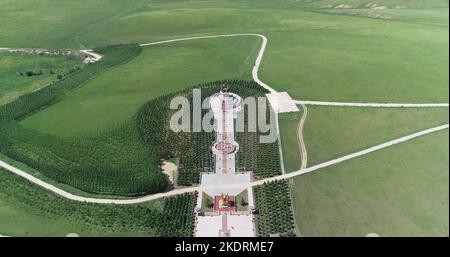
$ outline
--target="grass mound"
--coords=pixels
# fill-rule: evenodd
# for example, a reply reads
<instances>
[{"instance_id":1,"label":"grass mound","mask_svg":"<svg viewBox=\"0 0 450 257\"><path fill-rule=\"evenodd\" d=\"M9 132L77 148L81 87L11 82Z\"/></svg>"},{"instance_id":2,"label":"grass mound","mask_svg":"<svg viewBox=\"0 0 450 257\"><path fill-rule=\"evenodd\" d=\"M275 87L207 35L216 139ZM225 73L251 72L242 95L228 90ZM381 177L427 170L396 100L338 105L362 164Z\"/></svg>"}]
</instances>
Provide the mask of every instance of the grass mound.
<instances>
[{"instance_id":1,"label":"grass mound","mask_svg":"<svg viewBox=\"0 0 450 257\"><path fill-rule=\"evenodd\" d=\"M86 192L108 195L114 195L133 196L159 192L165 190L167 186L167 182L159 167L159 155L140 141L135 124L131 121L109 132L101 133L96 136L88 137L63 138L42 133L25 128L16 123L12 123L1 131L3 137L0 144L0 148L4 154L33 168L40 171L46 176L58 182L70 185Z\"/></svg>"},{"instance_id":2,"label":"grass mound","mask_svg":"<svg viewBox=\"0 0 450 257\"><path fill-rule=\"evenodd\" d=\"M142 140L159 152L163 153L169 157L178 157L180 161L177 183L181 185L191 185L199 182L199 176L201 171L212 171L214 166L214 160L211 147L215 139L215 133L202 131L191 133L185 132L175 133L169 128L169 123L172 116L177 110L170 110L170 101L176 96L184 96L189 99L192 99L192 90L190 89L153 100L144 105L138 112L137 117L137 123ZM259 143L260 132L246 132L240 132L236 133L236 139L240 146L240 149L237 155L237 169L251 171L258 178L268 177L280 174L279 159L279 154L277 142L268 144ZM229 81L217 81L200 85L196 88L202 88L202 101L206 98L220 91L222 85L225 83L230 86L231 91L239 95L243 98L250 96L263 96L267 92L253 81L227 80ZM202 118L206 114L208 110L202 110ZM246 123L249 119L246 115Z\"/></svg>"},{"instance_id":3,"label":"grass mound","mask_svg":"<svg viewBox=\"0 0 450 257\"><path fill-rule=\"evenodd\" d=\"M18 122L11 120L0 128L0 153L25 164L57 182L65 184L89 193L108 195L132 196L162 192L168 187L168 182L160 167L161 158L178 157L179 161L177 184L185 186L199 183L200 172L213 170L214 160L211 149L215 136L215 132L186 132L176 133L171 130L169 124L172 114L176 111L169 108L171 99L176 96L185 96L189 99L193 97L190 89L151 100L140 108L136 115L127 122L113 129L88 136L64 137L47 134L23 127ZM252 171L256 178L263 178L280 174L280 160L277 142L266 144L259 143L260 132L246 132L235 133L240 147L237 160L237 170ZM232 90L244 98L248 96L264 96L265 90L254 82L248 81L231 80L213 82L200 85L203 99L219 91L223 83L229 84ZM209 110L205 109L203 115Z\"/></svg>"}]
</instances>

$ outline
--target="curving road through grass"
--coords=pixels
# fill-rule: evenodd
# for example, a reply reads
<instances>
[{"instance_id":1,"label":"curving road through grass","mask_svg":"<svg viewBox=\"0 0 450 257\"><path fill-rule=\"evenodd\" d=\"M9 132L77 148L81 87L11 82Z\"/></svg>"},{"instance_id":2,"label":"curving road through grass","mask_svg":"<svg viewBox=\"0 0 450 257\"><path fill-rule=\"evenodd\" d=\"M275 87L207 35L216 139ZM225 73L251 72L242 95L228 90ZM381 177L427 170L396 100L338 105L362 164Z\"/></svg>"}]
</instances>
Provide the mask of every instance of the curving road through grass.
<instances>
[{"instance_id":1,"label":"curving road through grass","mask_svg":"<svg viewBox=\"0 0 450 257\"><path fill-rule=\"evenodd\" d=\"M355 158L395 145L405 142L424 135L440 131L449 128L449 124L438 126L424 130L374 146L367 149L350 154L316 165L293 172L265 179L254 181L249 183L233 184L227 184L218 186L214 186L214 188L224 188L251 187L261 185L265 183L282 179L288 179L318 170L330 166ZM129 199L111 199L93 198L78 196L70 193L58 188L35 177L0 160L0 167L1 167L34 183L61 196L74 201L95 203L110 204L132 204L145 202L165 197L191 192L208 189L210 187L204 186L190 187L157 194L149 195L137 198Z\"/></svg>"},{"instance_id":2,"label":"curving road through grass","mask_svg":"<svg viewBox=\"0 0 450 257\"><path fill-rule=\"evenodd\" d=\"M439 131L444 129L448 129L448 124L428 129L399 138L367 149L332 160L307 168L306 169L307 159L306 148L303 141L302 133L299 133L298 138L302 154L302 160L301 169L297 171L265 179L255 181L245 184L216 186L216 188L250 187L265 184L263 183L281 179L287 179L317 170L385 148L410 140L423 135ZM131 204L140 203L174 195L197 191L208 188L200 186L184 188L156 194L130 199L113 199L93 198L78 196L65 191L39 179L22 170L14 167L5 162L0 161L0 166L7 170L16 174L42 187L68 199L81 202L86 202L108 204ZM252 72L253 80L273 94L278 92L258 78L258 72L268 41L264 35L252 33L243 33L241 34L229 34L193 37L174 39L140 44L141 47L145 47L155 45L181 41L215 38L226 37L249 36L255 36L261 38L262 42ZM422 104L418 103L405 104L389 103L346 103L330 102L308 101L293 101L297 104L304 106L304 113L300 121L298 131L302 130L307 114L306 104L318 105L345 106L360 107L420 107L449 107L448 103L426 103ZM101 58L97 53L89 52L98 60Z\"/></svg>"}]
</instances>

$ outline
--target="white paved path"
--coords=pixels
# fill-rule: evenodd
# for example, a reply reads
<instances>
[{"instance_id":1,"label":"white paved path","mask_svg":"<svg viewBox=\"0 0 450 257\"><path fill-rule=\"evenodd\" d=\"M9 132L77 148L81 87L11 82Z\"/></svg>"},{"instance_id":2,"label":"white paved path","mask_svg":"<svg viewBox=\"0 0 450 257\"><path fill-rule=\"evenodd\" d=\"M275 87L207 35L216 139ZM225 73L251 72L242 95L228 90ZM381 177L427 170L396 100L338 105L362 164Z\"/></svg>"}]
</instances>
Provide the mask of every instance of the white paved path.
<instances>
[{"instance_id":1,"label":"white paved path","mask_svg":"<svg viewBox=\"0 0 450 257\"><path fill-rule=\"evenodd\" d=\"M258 37L262 39L262 43L253 68L252 73L253 80L266 89L272 93L277 93L277 91L259 79L258 73L261 62L264 55L268 40L265 36L260 34L254 33L238 33L236 34L226 34L205 36L191 37L172 39L140 44L139 46L143 47L161 44L184 41L204 39L215 38L227 37L250 36L254 36ZM315 101L307 101L298 100L294 101L296 104L315 105L338 106L361 107L387 107L396 108L400 107L411 108L436 107L449 107L449 103L361 103L339 102ZM80 50L80 51L94 55L96 60L100 60L102 56L98 54L92 52L92 50ZM11 48L1 48L0 46L0 50L7 50Z\"/></svg>"},{"instance_id":2,"label":"white paved path","mask_svg":"<svg viewBox=\"0 0 450 257\"><path fill-rule=\"evenodd\" d=\"M248 183L219 185L215 185L211 188L217 189L222 188L251 187L261 185L265 183L282 179L287 179L308 173L330 166L364 155L416 138L428 134L443 130L448 129L449 124L439 126L420 131L376 146L329 161L290 173L277 176L270 178L259 180ZM116 204L131 204L140 203L161 198L195 191L208 189L209 187L205 186L199 187L192 187L174 190L169 192L155 194L132 199L101 199L77 196L60 189L35 177L0 160L0 166L7 170L20 176L48 190L68 199L82 202L101 203L105 204L109 203Z\"/></svg>"},{"instance_id":3,"label":"white paved path","mask_svg":"<svg viewBox=\"0 0 450 257\"><path fill-rule=\"evenodd\" d=\"M389 108L416 108L445 107L449 107L449 103L361 103L339 102L334 102L312 101L306 101L296 100L295 103L298 104L310 105L331 106L354 107L366 107Z\"/></svg>"},{"instance_id":4,"label":"white paved path","mask_svg":"<svg viewBox=\"0 0 450 257\"><path fill-rule=\"evenodd\" d=\"M215 35L207 36L191 37L174 39L154 42L141 44L139 45L142 47L168 43L192 40L205 39L216 38L227 37L250 36L254 36L258 37L262 39L262 43L259 51L253 68L252 73L253 80L261 86L266 89L272 93L278 92L272 88L259 79L258 75L259 67L262 61L267 44L267 39L264 35L252 33L243 33L241 34L231 34Z\"/></svg>"}]
</instances>

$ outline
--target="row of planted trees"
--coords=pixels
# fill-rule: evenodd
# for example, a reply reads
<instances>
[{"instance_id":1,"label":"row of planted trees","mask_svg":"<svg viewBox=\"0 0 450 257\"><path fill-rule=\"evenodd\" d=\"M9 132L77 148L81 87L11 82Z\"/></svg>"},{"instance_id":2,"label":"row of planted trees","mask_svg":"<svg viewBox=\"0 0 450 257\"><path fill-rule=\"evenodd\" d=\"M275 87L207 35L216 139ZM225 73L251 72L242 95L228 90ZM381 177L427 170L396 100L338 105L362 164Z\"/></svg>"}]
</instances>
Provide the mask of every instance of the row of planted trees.
<instances>
[{"instance_id":1,"label":"row of planted trees","mask_svg":"<svg viewBox=\"0 0 450 257\"><path fill-rule=\"evenodd\" d=\"M259 236L268 236L272 234L280 234L289 236L295 234L294 231L295 227L288 184L287 180L278 180L278 181L266 183L265 184L254 188L254 194L257 214L256 215L256 219L257 231Z\"/></svg>"},{"instance_id":2,"label":"row of planted trees","mask_svg":"<svg viewBox=\"0 0 450 257\"><path fill-rule=\"evenodd\" d=\"M99 62L93 63L62 80L53 82L50 86L22 96L10 103L0 106L0 152L37 170L55 181L69 185L87 192L110 195L124 195L131 196L159 192L167 188L167 182L159 167L159 158L161 153L154 151L140 140L135 121L133 120L117 128L88 137L64 138L50 135L22 127L18 124L19 120L46 107L59 100L61 96L85 82L106 69L127 62L140 53L141 49L138 45L116 45L95 50L105 56Z\"/></svg>"},{"instance_id":3,"label":"row of planted trees","mask_svg":"<svg viewBox=\"0 0 450 257\"><path fill-rule=\"evenodd\" d=\"M22 95L15 100L7 104L0 106L0 125L3 124L9 120L19 120L44 108L58 101L60 97L69 91L79 86L96 75L109 68L129 61L140 53L141 49L138 45L130 44L126 45L118 45L99 48L95 50L104 56L101 61L97 62L82 69L75 69L72 74L61 79L55 81L48 86L33 92Z\"/></svg>"},{"instance_id":4,"label":"row of planted trees","mask_svg":"<svg viewBox=\"0 0 450 257\"><path fill-rule=\"evenodd\" d=\"M191 185L199 182L200 172L207 171L212 171L214 166L214 161L211 147L215 140L215 133L202 130L201 132L175 132L170 129L170 120L172 116L177 110L170 110L170 101L177 96L184 96L190 100L191 110L192 110L192 88L180 92L164 96L149 102L140 108L136 118L141 138L145 142L151 147L157 149L161 152L168 151L168 155L175 156L179 158L178 176L177 181L179 185ZM280 174L279 161L279 154L277 142L268 144L260 143L259 139L260 131L250 132L247 130L244 132L236 133L237 141L240 146L240 150L237 155L237 165L241 170L252 171L257 178L269 177ZM202 97L202 101L206 98L220 91L222 85L227 84L230 88L230 90L244 98L251 96L263 96L267 92L253 81L225 80L202 84L195 87L201 89ZM208 110L203 109L201 114L205 116ZM192 114L190 118L192 126ZM248 121L247 116L244 120Z\"/></svg>"},{"instance_id":5,"label":"row of planted trees","mask_svg":"<svg viewBox=\"0 0 450 257\"><path fill-rule=\"evenodd\" d=\"M170 110L169 105L173 97L183 95L192 99L191 89L158 98L143 105L131 121L118 128L89 137L63 138L48 135L21 127L16 121L56 101L63 94L78 85L76 82L84 81L86 71L91 75L96 70L126 61L138 52L136 45L122 45L98 50L106 56L99 62L91 65L57 84L21 97L15 101L0 107L0 152L37 170L55 181L70 185L87 192L109 195L122 195L131 196L159 192L167 188L167 182L159 167L160 158L175 156L180 159L177 182L181 185L191 185L199 182L199 176L201 171L212 171L214 163L211 147L215 139L215 132L187 132L175 133L170 129L169 122L172 115L176 110ZM279 174L279 157L277 144L261 144L258 140L258 132L243 132L238 138L241 149L238 153L238 166L243 170L251 171L259 178ZM259 85L250 81L227 80L202 84L196 88L202 88L202 99L208 97L218 92L224 83L228 84L232 91L244 98L248 96L263 96L265 92ZM209 110L203 110L204 116Z\"/></svg>"},{"instance_id":6,"label":"row of planted trees","mask_svg":"<svg viewBox=\"0 0 450 257\"><path fill-rule=\"evenodd\" d=\"M98 235L112 235L124 233L135 235L166 236L180 236L187 237L193 235L195 220L194 208L196 201L196 193L189 193L144 203L127 205L101 204L75 202L64 198L47 191L19 177L4 171L0 169L0 196L4 199L13 201L15 206L24 210L31 215L43 216L51 220L63 220L67 223L78 224L82 226L83 230L88 230L91 234Z\"/></svg>"},{"instance_id":7,"label":"row of planted trees","mask_svg":"<svg viewBox=\"0 0 450 257\"><path fill-rule=\"evenodd\" d=\"M87 137L63 138L38 132L23 127L16 123L11 123L4 127L0 131L2 153L35 169L55 181L69 185L86 192L108 195L134 196L163 191L167 186L167 180L161 172L159 166L160 153L155 151L140 141L135 124L131 121L111 131Z\"/></svg>"}]
</instances>

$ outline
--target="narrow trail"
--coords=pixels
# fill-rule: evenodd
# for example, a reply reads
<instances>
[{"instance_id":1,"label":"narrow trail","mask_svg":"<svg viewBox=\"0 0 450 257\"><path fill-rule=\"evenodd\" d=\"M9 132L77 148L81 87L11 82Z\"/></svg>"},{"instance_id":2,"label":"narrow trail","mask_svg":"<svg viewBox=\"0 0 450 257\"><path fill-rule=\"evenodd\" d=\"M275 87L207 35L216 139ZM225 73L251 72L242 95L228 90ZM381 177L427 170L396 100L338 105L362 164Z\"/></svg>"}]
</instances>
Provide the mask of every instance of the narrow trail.
<instances>
[{"instance_id":1,"label":"narrow trail","mask_svg":"<svg viewBox=\"0 0 450 257\"><path fill-rule=\"evenodd\" d=\"M242 33L238 34L225 34L219 35L203 36L183 38L173 39L147 43L140 44L141 47L145 47L155 45L176 42L192 40L204 39L217 38L227 37L250 36L255 36L261 38L262 40L261 46L254 64L252 71L252 76L253 80L261 86L266 89L271 93L277 93L277 91L259 79L258 73L260 65L262 61L267 44L267 39L264 35L253 33Z\"/></svg>"},{"instance_id":2,"label":"narrow trail","mask_svg":"<svg viewBox=\"0 0 450 257\"><path fill-rule=\"evenodd\" d=\"M304 140L303 134L303 130L305 122L307 117L308 111L307 106L303 104L301 105L303 112L302 116L298 124L297 131L297 139L299 147L301 158L301 164L300 169L305 169L307 166L307 159L308 159L307 155L307 151Z\"/></svg>"},{"instance_id":3,"label":"narrow trail","mask_svg":"<svg viewBox=\"0 0 450 257\"><path fill-rule=\"evenodd\" d=\"M226 34L203 36L180 38L144 43L143 43L138 46L144 47L162 44L184 41L205 39L229 37L250 36L260 37L262 40L261 46L254 64L252 71L252 77L254 81L271 93L278 93L277 91L259 79L258 72L264 55L268 40L264 35L255 33L238 33L234 34ZM410 108L437 107L449 107L449 103L361 103L339 102L315 101L294 100L295 104L315 105L338 106L361 107L376 107L397 108L401 107ZM93 57L93 62L100 60L102 56L90 50L77 50ZM9 50L13 48L4 48L0 47L0 50Z\"/></svg>"},{"instance_id":4,"label":"narrow trail","mask_svg":"<svg viewBox=\"0 0 450 257\"><path fill-rule=\"evenodd\" d=\"M449 107L449 103L361 103L339 102L335 102L313 101L307 101L295 100L294 103L301 105L307 105L330 106L353 107L364 107L387 108L423 108L444 107Z\"/></svg>"},{"instance_id":5,"label":"narrow trail","mask_svg":"<svg viewBox=\"0 0 450 257\"><path fill-rule=\"evenodd\" d=\"M305 174L349 160L395 145L405 142L424 135L440 131L449 128L449 123L441 126L435 127L417 132L412 134L377 145L370 148L347 155L307 168L301 169L297 171L269 178L259 180L248 183L216 185L212 186L201 186L184 188L162 193L155 194L131 199L109 199L93 198L78 196L67 192L41 180L33 176L2 161L0 161L0 167L1 167L34 183L65 198L76 201L83 202L109 204L132 204L141 203L165 197L177 195L191 192L200 191L211 188L217 189L222 188L250 187L262 185L265 183L283 179L288 179Z\"/></svg>"}]
</instances>

